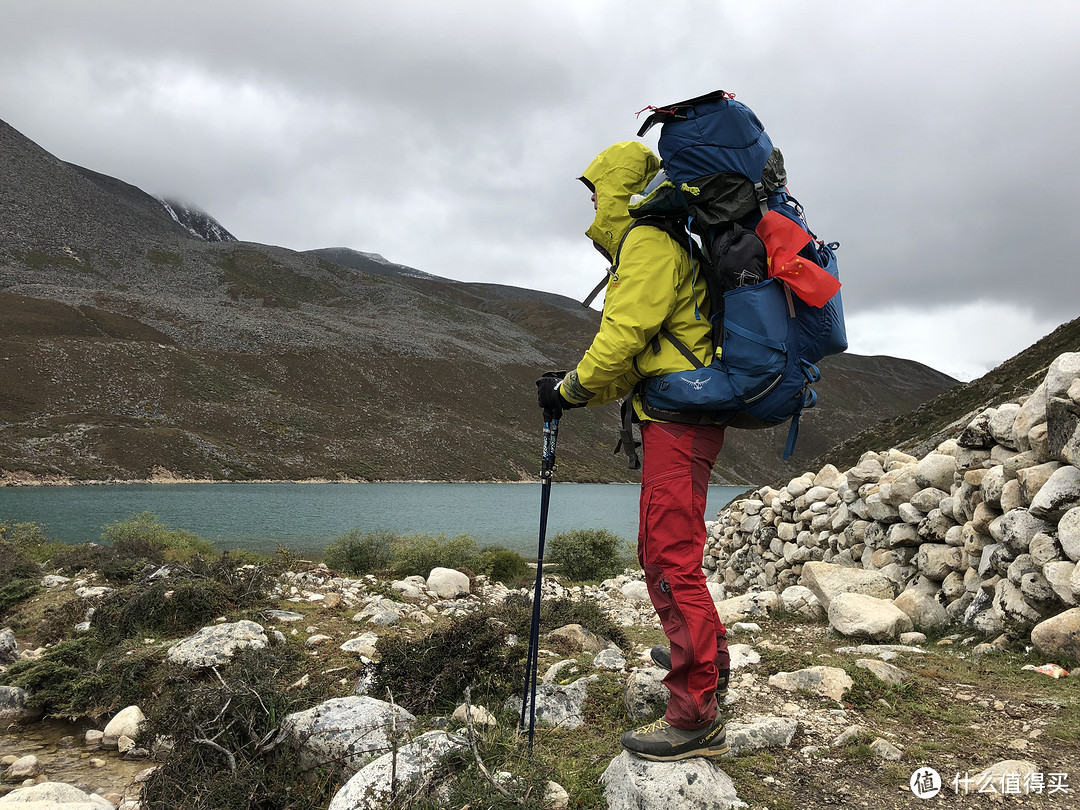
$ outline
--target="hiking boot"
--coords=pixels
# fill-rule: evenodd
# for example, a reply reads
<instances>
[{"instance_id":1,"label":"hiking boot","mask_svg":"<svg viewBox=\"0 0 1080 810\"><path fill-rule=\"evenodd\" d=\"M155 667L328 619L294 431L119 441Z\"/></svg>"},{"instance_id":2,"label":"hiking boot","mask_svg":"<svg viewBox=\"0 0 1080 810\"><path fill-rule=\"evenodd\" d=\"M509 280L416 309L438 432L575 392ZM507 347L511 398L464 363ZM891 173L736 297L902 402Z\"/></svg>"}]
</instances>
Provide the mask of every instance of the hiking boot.
<instances>
[{"instance_id":1,"label":"hiking boot","mask_svg":"<svg viewBox=\"0 0 1080 810\"><path fill-rule=\"evenodd\" d=\"M662 718L635 730L624 733L621 739L621 744L624 749L643 758L656 761L674 761L696 756L719 756L728 752L725 727L718 715L714 722L706 728L689 731L675 728Z\"/></svg>"},{"instance_id":2,"label":"hiking boot","mask_svg":"<svg viewBox=\"0 0 1080 810\"><path fill-rule=\"evenodd\" d=\"M671 660L669 648L661 645L656 645L650 651L650 656L652 660L657 666L670 671L671 667ZM722 702L728 696L728 687L730 675L730 670L719 670L716 691L716 695L718 702Z\"/></svg>"}]
</instances>

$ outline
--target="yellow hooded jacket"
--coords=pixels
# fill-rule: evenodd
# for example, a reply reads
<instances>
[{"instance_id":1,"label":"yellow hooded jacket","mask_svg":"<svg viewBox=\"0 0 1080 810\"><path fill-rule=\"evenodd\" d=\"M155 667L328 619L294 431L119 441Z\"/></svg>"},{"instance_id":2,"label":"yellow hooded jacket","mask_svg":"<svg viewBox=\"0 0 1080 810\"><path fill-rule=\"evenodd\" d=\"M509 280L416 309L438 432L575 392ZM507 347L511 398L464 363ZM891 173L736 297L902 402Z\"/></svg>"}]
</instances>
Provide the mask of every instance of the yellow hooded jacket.
<instances>
[{"instance_id":1,"label":"yellow hooded jacket","mask_svg":"<svg viewBox=\"0 0 1080 810\"><path fill-rule=\"evenodd\" d=\"M608 258L618 255L618 265L612 269L606 288L601 325L594 340L575 370L568 374L558 390L566 400L576 404L600 405L629 394L640 379L690 369L691 364L668 339L652 340L664 326L706 365L713 359L705 282L696 271L687 250L663 230L643 225L632 229L628 205L632 195L641 193L660 167L659 158L645 145L628 140L605 149L587 167L581 179L596 192L598 204L595 220L586 233ZM635 397L635 410L640 418L647 419Z\"/></svg>"}]
</instances>

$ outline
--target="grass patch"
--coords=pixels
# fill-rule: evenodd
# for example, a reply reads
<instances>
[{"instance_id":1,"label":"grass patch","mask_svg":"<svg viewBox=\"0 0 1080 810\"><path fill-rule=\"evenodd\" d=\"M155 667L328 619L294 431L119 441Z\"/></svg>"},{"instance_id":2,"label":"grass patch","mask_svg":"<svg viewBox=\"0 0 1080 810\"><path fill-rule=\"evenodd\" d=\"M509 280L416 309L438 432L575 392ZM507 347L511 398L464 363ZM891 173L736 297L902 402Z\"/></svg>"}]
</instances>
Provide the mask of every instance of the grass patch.
<instances>
[{"instance_id":1,"label":"grass patch","mask_svg":"<svg viewBox=\"0 0 1080 810\"><path fill-rule=\"evenodd\" d=\"M722 760L722 767L735 784L737 795L753 807L767 807L771 810L794 810L794 805L791 800L777 793L775 787L763 780L784 772L785 768L775 755L767 751L758 751Z\"/></svg>"}]
</instances>

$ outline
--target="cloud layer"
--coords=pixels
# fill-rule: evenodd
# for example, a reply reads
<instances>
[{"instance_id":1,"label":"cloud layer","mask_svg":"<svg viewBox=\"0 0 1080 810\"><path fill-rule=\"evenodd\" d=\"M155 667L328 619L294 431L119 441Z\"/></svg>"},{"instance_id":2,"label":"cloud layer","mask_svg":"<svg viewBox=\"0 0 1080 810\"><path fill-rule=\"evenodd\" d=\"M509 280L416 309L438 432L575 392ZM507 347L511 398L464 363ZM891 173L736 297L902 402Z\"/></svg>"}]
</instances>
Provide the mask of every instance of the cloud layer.
<instances>
[{"instance_id":1,"label":"cloud layer","mask_svg":"<svg viewBox=\"0 0 1080 810\"><path fill-rule=\"evenodd\" d=\"M593 212L576 176L601 147L636 136L636 111L723 87L756 109L787 161L791 186L820 236L842 243L839 256L854 351L910 357L966 378L978 375L1076 314L1080 282L1069 264L1079 248L1071 198L1080 170L1069 136L1080 120L1072 78L1080 74L1080 8L1070 2L793 2L727 3L681 0L655 5L599 1L396 3L245 1L172 4L38 0L6 8L0 39L0 117L60 158L199 205L241 239L304 249L345 245L450 278L512 284L582 297L604 271L582 234ZM961 322L967 337L983 323L1002 335L943 348ZM950 361L926 359L927 345Z\"/></svg>"}]
</instances>

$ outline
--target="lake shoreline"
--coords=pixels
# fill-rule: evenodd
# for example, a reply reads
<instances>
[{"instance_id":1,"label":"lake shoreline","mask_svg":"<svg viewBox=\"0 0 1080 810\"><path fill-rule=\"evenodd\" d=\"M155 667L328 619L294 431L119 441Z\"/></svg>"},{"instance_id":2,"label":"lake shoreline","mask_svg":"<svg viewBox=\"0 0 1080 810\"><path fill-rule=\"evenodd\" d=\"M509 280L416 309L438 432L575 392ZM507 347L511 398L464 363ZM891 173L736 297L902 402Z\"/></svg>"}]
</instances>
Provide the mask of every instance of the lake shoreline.
<instances>
[{"instance_id":1,"label":"lake shoreline","mask_svg":"<svg viewBox=\"0 0 1080 810\"><path fill-rule=\"evenodd\" d=\"M296 479L230 479L188 478L170 475L156 475L149 478L133 479L75 479L65 476L40 476L21 471L0 470L0 487L64 487L130 485L222 484L361 484L403 483L432 484L441 483L464 484L540 484L540 478L519 480L395 479L329 478L319 477ZM590 482L618 484L634 482Z\"/></svg>"}]
</instances>

